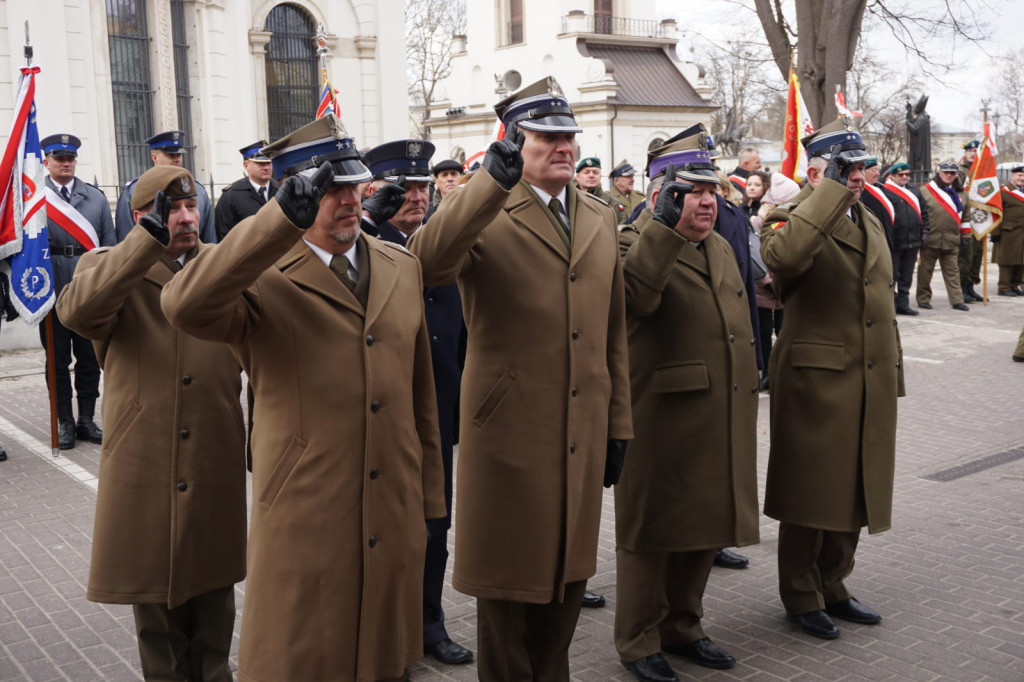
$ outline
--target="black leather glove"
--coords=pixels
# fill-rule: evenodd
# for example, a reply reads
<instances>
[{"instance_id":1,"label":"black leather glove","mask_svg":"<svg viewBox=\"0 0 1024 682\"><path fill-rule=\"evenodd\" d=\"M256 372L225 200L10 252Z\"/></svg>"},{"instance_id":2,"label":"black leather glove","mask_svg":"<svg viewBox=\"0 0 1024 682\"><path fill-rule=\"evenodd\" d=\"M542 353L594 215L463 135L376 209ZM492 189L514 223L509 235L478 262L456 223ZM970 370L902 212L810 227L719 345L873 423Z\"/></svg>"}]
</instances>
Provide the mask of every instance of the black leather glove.
<instances>
[{"instance_id":1,"label":"black leather glove","mask_svg":"<svg viewBox=\"0 0 1024 682\"><path fill-rule=\"evenodd\" d=\"M834 145L830 150L830 158L827 166L824 172L824 176L833 180L845 186L853 165L841 156L841 145Z\"/></svg>"},{"instance_id":2,"label":"black leather glove","mask_svg":"<svg viewBox=\"0 0 1024 682\"><path fill-rule=\"evenodd\" d=\"M153 202L151 211L139 218L139 224L143 227L158 241L164 246L168 245L170 237L167 222L173 201L164 194L163 190L158 190Z\"/></svg>"},{"instance_id":3,"label":"black leather glove","mask_svg":"<svg viewBox=\"0 0 1024 682\"><path fill-rule=\"evenodd\" d=\"M398 176L397 180L377 188L373 195L362 202L362 210L369 213L371 220L378 226L388 221L400 210L404 203L406 191L406 176Z\"/></svg>"},{"instance_id":4,"label":"black leather glove","mask_svg":"<svg viewBox=\"0 0 1024 682\"><path fill-rule=\"evenodd\" d=\"M518 182L522 175L523 161L519 145L515 140L522 140L522 134L514 124L509 124L505 138L491 143L481 165L504 190L511 190Z\"/></svg>"},{"instance_id":5,"label":"black leather glove","mask_svg":"<svg viewBox=\"0 0 1024 682\"><path fill-rule=\"evenodd\" d=\"M609 439L607 443L607 450L603 485L606 489L618 483L624 463L624 459L626 448L626 440Z\"/></svg>"},{"instance_id":6,"label":"black leather glove","mask_svg":"<svg viewBox=\"0 0 1024 682\"><path fill-rule=\"evenodd\" d=\"M685 196L693 190L693 185L676 180L676 170L674 164L668 164L665 176L653 213L653 219L665 226L674 230L680 220Z\"/></svg>"},{"instance_id":7,"label":"black leather glove","mask_svg":"<svg viewBox=\"0 0 1024 682\"><path fill-rule=\"evenodd\" d=\"M1001 234L991 233L989 236L991 243L996 244L994 243L999 243L1001 239Z\"/></svg>"},{"instance_id":8,"label":"black leather glove","mask_svg":"<svg viewBox=\"0 0 1024 682\"><path fill-rule=\"evenodd\" d=\"M971 237L961 237L959 249L961 253L969 250L970 246L970 241Z\"/></svg>"},{"instance_id":9,"label":"black leather glove","mask_svg":"<svg viewBox=\"0 0 1024 682\"><path fill-rule=\"evenodd\" d=\"M278 189L274 196L288 220L301 229L308 229L315 221L319 208L319 203L321 199L331 185L333 178L333 169L330 163L324 162L310 178L299 175L294 175L285 180Z\"/></svg>"},{"instance_id":10,"label":"black leather glove","mask_svg":"<svg viewBox=\"0 0 1024 682\"><path fill-rule=\"evenodd\" d=\"M921 249L927 248L928 244L928 239L929 233L927 232L923 232L921 238Z\"/></svg>"}]
</instances>

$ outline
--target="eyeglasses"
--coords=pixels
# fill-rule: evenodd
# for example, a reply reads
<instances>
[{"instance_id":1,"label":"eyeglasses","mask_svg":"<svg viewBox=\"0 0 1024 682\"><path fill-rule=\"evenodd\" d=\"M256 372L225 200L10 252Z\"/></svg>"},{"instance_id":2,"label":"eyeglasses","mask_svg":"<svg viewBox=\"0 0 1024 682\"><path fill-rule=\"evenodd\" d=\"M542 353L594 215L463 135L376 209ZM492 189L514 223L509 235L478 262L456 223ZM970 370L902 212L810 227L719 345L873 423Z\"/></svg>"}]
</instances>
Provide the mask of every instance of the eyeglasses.
<instances>
[{"instance_id":1,"label":"eyeglasses","mask_svg":"<svg viewBox=\"0 0 1024 682\"><path fill-rule=\"evenodd\" d=\"M895 173L895 175L903 177L908 177L912 174L908 171L904 171L906 172L901 172Z\"/></svg>"}]
</instances>

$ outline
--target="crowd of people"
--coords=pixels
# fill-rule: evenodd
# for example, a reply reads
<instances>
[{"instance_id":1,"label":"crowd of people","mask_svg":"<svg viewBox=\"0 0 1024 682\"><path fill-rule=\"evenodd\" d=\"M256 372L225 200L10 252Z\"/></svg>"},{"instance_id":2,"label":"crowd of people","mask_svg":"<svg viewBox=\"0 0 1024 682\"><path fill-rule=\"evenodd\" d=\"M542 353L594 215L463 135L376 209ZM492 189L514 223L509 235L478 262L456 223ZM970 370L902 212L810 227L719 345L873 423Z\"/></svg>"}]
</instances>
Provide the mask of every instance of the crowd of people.
<instances>
[{"instance_id":1,"label":"crowd of people","mask_svg":"<svg viewBox=\"0 0 1024 682\"><path fill-rule=\"evenodd\" d=\"M648 153L643 171L620 160L603 191L601 159L581 156L575 135L583 131L557 82L549 76L507 97L494 108L506 131L471 174L453 159L432 164L433 143L408 138L360 150L337 116L322 117L276 141L241 148L244 176L213 201L183 166L180 130L150 138L152 167L124 188L113 219L102 193L74 176L81 141L66 133L43 139L48 186L96 231L98 248L88 249L52 219L48 222L58 295L53 338L60 448L71 449L77 438L103 444L87 598L96 602L132 604L145 679L232 681L228 658L235 618L234 584L246 580L237 676L244 681L403 680L408 666L425 655L452 666L476 660L481 681L569 680L568 652L581 608L605 604L586 584L595 573L603 490L614 486L617 577L614 645L625 668L643 682L678 680L667 654L720 670L737 662L702 629L704 591L714 564L741 569L748 560L730 549L759 543L756 425L760 391L771 391L771 432L764 514L779 521L779 594L785 615L804 633L828 640L841 635L834 619L874 625L883 618L847 588L861 531L883 532L891 526L897 399L905 391L897 315L917 315L908 298L918 258L916 306L931 309L930 277L938 261L953 309L969 311L980 253L966 223L964 184L971 160L943 165L924 189L913 185L905 162L880 169L858 134L837 119L802 140L809 158L805 185L762 169L758 149L744 148L728 176L704 125L690 126ZM1001 296L1024 296L1024 171L1021 165L1004 188L1004 222L994 234ZM450 638L441 600L456 493L453 588L477 599L477 652ZM93 420L102 367L104 433ZM633 189L639 172L648 178L646 194ZM246 470L252 474L252 505L246 501ZM1024 362L1024 332L1012 359ZM248 417L240 398L245 373Z\"/></svg>"}]
</instances>

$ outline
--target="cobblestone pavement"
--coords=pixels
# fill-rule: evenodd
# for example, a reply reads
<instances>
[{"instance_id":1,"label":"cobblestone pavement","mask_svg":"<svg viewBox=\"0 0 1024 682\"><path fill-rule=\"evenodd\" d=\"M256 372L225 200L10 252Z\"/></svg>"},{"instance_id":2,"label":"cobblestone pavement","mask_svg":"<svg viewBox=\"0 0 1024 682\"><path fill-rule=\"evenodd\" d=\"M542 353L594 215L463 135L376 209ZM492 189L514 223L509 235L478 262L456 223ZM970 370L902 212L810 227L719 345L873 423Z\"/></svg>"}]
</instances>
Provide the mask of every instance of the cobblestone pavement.
<instances>
[{"instance_id":1,"label":"cobblestone pavement","mask_svg":"<svg viewBox=\"0 0 1024 682\"><path fill-rule=\"evenodd\" d=\"M987 308L975 303L968 314L950 309L939 280L934 310L900 320L909 396L901 398L893 530L861 539L856 570L848 582L859 598L885 615L880 626L861 626L840 622L842 636L833 642L811 639L786 622L776 591L777 522L762 517L761 544L742 549L752 563L742 572L714 568L704 601L707 634L739 659L732 671L709 671L669 655L681 678L707 680L1024 680L1024 365L1009 360L1024 321L1024 300L994 296ZM100 447L83 443L55 458L50 452L41 351L0 353L0 441L11 458L0 465L0 680L11 682L59 680L138 680L139 666L130 607L93 604L85 599ZM615 655L612 636L616 583L612 495L606 495L597 572L590 585L609 600L607 608L582 612L571 653L572 680L632 680ZM448 589L445 596L452 639L475 649L475 611L472 599ZM409 671L412 681L476 679L475 666L448 667L424 660ZM758 425L762 493L768 441L768 399L762 396ZM989 268L993 294L995 268ZM239 585L239 607L245 597Z\"/></svg>"}]
</instances>

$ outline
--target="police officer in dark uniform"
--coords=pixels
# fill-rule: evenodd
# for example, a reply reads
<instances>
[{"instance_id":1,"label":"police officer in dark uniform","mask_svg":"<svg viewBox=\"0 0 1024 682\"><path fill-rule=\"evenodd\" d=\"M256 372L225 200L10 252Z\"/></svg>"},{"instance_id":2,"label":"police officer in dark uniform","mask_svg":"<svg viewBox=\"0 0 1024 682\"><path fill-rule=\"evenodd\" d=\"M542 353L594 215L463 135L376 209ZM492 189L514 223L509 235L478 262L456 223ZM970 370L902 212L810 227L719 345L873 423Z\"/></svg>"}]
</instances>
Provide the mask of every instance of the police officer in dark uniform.
<instances>
[{"instance_id":1,"label":"police officer in dark uniform","mask_svg":"<svg viewBox=\"0 0 1024 682\"><path fill-rule=\"evenodd\" d=\"M215 210L215 221L217 241L221 241L232 228L244 219L255 214L276 193L277 183L272 179L271 159L260 152L268 143L264 140L260 140L239 150L242 156L246 177L237 180L223 191Z\"/></svg>"},{"instance_id":2,"label":"police officer in dark uniform","mask_svg":"<svg viewBox=\"0 0 1024 682\"><path fill-rule=\"evenodd\" d=\"M48 189L53 191L64 205L55 205L48 213L47 224L55 290L57 297L71 280L81 255L98 246L112 246L115 242L114 227L107 199L101 190L75 177L80 139L67 133L47 136L40 144L45 156L44 162L48 175L45 181ZM54 313L53 320L53 352L55 367L58 426L58 446L61 450L74 448L76 438L99 444L102 440L102 431L94 422L95 405L99 395L100 367L90 340L66 328ZM74 236L82 230L73 224L84 219L92 228L94 235L83 236L84 243ZM49 346L45 325L39 325L40 337L44 347ZM75 358L75 380L73 393L70 371L72 352ZM78 420L76 425L72 402L73 394L77 396Z\"/></svg>"},{"instance_id":3,"label":"police officer in dark uniform","mask_svg":"<svg viewBox=\"0 0 1024 682\"><path fill-rule=\"evenodd\" d=\"M183 131L173 130L159 133L144 141L149 145L151 159L154 165L183 165ZM115 212L115 227L117 243L123 241L134 226L131 204L131 199L137 178L127 183L118 200ZM200 240L204 243L217 243L212 204L204 187L196 181L198 207L200 214Z\"/></svg>"},{"instance_id":4,"label":"police officer in dark uniform","mask_svg":"<svg viewBox=\"0 0 1024 682\"><path fill-rule=\"evenodd\" d=\"M431 343L431 351L445 479L446 517L427 521L428 535L424 572L423 601L423 640L425 652L444 664L465 664L473 659L472 651L451 640L444 624L445 616L442 606L442 592L448 556L447 537L451 522L455 414L458 403L462 369L459 360L459 341L463 326L462 305L457 283L424 287L425 316ZM421 140L398 140L374 147L365 154L365 162L373 175L374 194L364 203L363 230L373 233L374 228L379 239L405 246L406 242L424 223L428 207L429 161L435 147L432 143ZM377 207L385 193L394 191L398 178L403 178L404 201L396 213L384 221Z\"/></svg>"}]
</instances>

